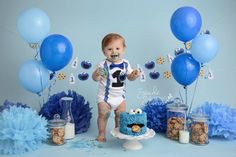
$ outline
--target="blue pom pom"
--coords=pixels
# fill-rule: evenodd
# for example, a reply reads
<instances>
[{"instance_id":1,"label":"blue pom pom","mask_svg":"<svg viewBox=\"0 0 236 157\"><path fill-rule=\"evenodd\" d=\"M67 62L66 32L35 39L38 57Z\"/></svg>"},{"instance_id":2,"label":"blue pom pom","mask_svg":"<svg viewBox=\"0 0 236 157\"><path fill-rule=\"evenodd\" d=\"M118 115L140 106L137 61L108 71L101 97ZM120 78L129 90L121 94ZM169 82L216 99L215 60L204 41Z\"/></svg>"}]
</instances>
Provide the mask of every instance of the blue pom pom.
<instances>
[{"instance_id":1,"label":"blue pom pom","mask_svg":"<svg viewBox=\"0 0 236 157\"><path fill-rule=\"evenodd\" d=\"M147 113L147 126L152 129L156 132L166 132L167 126L167 110L166 106L171 102L166 102L162 100L159 98L155 98L150 101L148 101L142 109L143 111Z\"/></svg>"},{"instance_id":2,"label":"blue pom pom","mask_svg":"<svg viewBox=\"0 0 236 157\"><path fill-rule=\"evenodd\" d=\"M89 105L89 102L85 102L85 101L84 97L78 94L74 91L69 90L67 95L65 92L63 92L55 94L49 98L48 102L45 103L41 109L39 113L41 115L45 117L49 120L53 119L53 116L56 114L62 115L63 106L59 103L59 100L63 97L72 97L73 99L71 106L71 108L75 124L75 133L78 134L83 133L87 131L90 125L90 121L92 117L91 109Z\"/></svg>"},{"instance_id":3,"label":"blue pom pom","mask_svg":"<svg viewBox=\"0 0 236 157\"><path fill-rule=\"evenodd\" d=\"M201 112L209 116L209 131L208 136L214 138L212 137L224 138L228 140L231 140L236 139L236 109L230 108L229 106L221 104L205 102L204 104L194 110L193 113Z\"/></svg>"},{"instance_id":4,"label":"blue pom pom","mask_svg":"<svg viewBox=\"0 0 236 157\"><path fill-rule=\"evenodd\" d=\"M0 114L0 153L3 154L20 154L29 151L35 150L39 148L39 147L42 143L42 141L46 140L48 136L47 127L47 121L42 117L37 114L37 112L29 108L17 107L15 104L8 109L4 109Z\"/></svg>"}]
</instances>

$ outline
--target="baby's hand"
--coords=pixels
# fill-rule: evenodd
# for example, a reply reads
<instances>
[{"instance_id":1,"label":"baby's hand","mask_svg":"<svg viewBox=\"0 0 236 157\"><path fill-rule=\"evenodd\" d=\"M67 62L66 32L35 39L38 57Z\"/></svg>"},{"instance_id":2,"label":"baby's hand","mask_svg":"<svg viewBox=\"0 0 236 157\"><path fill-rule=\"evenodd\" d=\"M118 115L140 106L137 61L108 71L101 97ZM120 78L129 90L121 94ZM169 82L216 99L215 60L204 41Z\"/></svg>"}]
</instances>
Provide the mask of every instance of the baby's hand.
<instances>
[{"instance_id":1,"label":"baby's hand","mask_svg":"<svg viewBox=\"0 0 236 157\"><path fill-rule=\"evenodd\" d=\"M107 78L108 73L106 69L102 68L97 68L99 69L99 73L101 77L106 78Z\"/></svg>"},{"instance_id":2,"label":"baby's hand","mask_svg":"<svg viewBox=\"0 0 236 157\"><path fill-rule=\"evenodd\" d=\"M96 69L93 73L93 79L96 81L100 80L102 78L100 77L105 78L107 77L107 73L105 69L99 67L99 68Z\"/></svg>"},{"instance_id":3,"label":"baby's hand","mask_svg":"<svg viewBox=\"0 0 236 157\"><path fill-rule=\"evenodd\" d=\"M131 74L128 75L128 79L132 81L133 80L134 80L140 76L140 71L138 69L134 69L136 70L133 70Z\"/></svg>"},{"instance_id":4,"label":"baby's hand","mask_svg":"<svg viewBox=\"0 0 236 157\"><path fill-rule=\"evenodd\" d=\"M135 77L135 79L139 77L140 75L140 71L138 69L134 69L136 70L132 70L134 71L130 74L134 75L132 76Z\"/></svg>"},{"instance_id":5,"label":"baby's hand","mask_svg":"<svg viewBox=\"0 0 236 157\"><path fill-rule=\"evenodd\" d=\"M98 81L99 80L101 75L100 72L100 68L97 68L93 73L92 78L94 79L92 80Z\"/></svg>"}]
</instances>

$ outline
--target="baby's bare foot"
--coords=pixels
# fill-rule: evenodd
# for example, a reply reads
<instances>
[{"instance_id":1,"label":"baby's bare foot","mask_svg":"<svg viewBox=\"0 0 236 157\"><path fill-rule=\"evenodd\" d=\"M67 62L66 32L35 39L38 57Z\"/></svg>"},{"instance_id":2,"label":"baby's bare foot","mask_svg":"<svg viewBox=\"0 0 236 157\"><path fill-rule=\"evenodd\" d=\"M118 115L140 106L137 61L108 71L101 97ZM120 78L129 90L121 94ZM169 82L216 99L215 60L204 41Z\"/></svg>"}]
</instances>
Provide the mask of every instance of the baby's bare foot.
<instances>
[{"instance_id":1,"label":"baby's bare foot","mask_svg":"<svg viewBox=\"0 0 236 157\"><path fill-rule=\"evenodd\" d=\"M103 136L98 136L96 139L97 141L102 142L106 142L106 138Z\"/></svg>"}]
</instances>

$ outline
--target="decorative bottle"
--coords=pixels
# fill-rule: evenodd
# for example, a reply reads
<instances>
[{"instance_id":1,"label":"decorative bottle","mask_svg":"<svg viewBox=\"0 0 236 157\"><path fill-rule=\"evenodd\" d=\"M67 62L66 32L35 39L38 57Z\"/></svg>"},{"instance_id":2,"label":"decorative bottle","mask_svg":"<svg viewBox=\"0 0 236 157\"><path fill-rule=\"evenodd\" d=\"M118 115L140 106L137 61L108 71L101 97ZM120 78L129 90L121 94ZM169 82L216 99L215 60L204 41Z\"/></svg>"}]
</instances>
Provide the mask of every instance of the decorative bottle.
<instances>
[{"instance_id":1,"label":"decorative bottle","mask_svg":"<svg viewBox=\"0 0 236 157\"><path fill-rule=\"evenodd\" d=\"M73 139L75 136L75 126L72 112L71 107L72 102L73 98L71 97L64 97L60 99L60 103L61 103L63 107L62 118L63 119L66 121L65 130L65 139Z\"/></svg>"}]
</instances>

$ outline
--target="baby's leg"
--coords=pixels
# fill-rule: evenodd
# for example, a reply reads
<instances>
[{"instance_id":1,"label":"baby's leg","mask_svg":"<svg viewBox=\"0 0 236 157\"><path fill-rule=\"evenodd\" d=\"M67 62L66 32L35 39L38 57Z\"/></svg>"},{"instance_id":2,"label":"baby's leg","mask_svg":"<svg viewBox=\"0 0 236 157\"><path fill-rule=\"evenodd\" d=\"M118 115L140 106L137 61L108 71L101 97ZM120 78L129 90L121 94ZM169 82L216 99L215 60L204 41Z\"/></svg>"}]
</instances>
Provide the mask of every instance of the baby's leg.
<instances>
[{"instance_id":1,"label":"baby's leg","mask_svg":"<svg viewBox=\"0 0 236 157\"><path fill-rule=\"evenodd\" d=\"M126 108L126 104L124 99L122 102L117 108L114 112L115 112L115 128L119 127L119 116L120 112L125 112Z\"/></svg>"},{"instance_id":2,"label":"baby's leg","mask_svg":"<svg viewBox=\"0 0 236 157\"><path fill-rule=\"evenodd\" d=\"M99 113L97 121L98 126L99 134L96 139L97 141L101 142L105 142L106 140L105 136L106 130L107 121L110 115L111 108L110 107L107 103L103 102L102 102L98 104L98 115Z\"/></svg>"}]
</instances>

